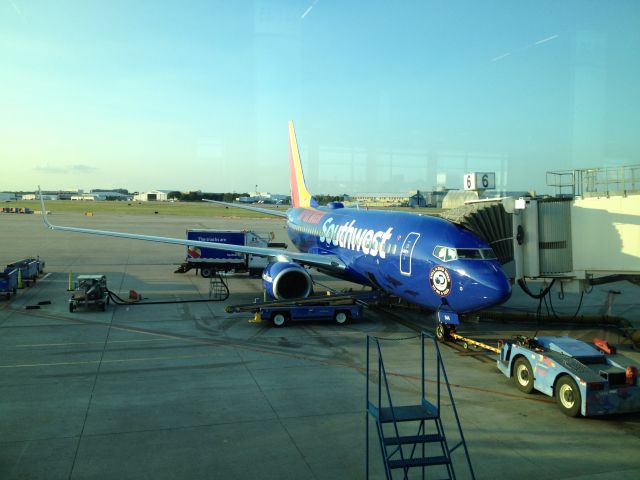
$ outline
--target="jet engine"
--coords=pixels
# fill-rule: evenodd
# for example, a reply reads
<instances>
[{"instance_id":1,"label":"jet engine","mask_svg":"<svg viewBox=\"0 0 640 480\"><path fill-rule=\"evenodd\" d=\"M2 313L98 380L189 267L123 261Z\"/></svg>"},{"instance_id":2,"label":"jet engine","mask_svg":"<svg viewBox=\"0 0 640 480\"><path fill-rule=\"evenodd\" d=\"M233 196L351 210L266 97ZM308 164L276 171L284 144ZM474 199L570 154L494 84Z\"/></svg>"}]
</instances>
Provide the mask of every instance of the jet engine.
<instances>
[{"instance_id":1,"label":"jet engine","mask_svg":"<svg viewBox=\"0 0 640 480\"><path fill-rule=\"evenodd\" d=\"M271 298L279 300L287 300L299 298L304 298L310 295L312 291L312 280L310 275L305 268L296 263L292 262L277 261L269 263L264 270L262 275L263 285L267 293Z\"/></svg>"}]
</instances>

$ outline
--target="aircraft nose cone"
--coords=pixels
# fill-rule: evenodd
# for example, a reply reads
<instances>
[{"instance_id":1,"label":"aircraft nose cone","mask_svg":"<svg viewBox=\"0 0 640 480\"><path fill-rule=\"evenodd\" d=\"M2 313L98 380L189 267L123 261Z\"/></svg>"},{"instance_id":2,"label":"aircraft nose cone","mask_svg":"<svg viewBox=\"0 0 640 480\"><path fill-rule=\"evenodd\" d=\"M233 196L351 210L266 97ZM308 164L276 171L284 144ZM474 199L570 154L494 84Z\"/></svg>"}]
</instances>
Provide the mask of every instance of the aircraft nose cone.
<instances>
[{"instance_id":1,"label":"aircraft nose cone","mask_svg":"<svg viewBox=\"0 0 640 480\"><path fill-rule=\"evenodd\" d=\"M463 282L463 291L466 299L467 311L478 310L488 308L495 305L501 304L509 298L511 294L511 286L508 279L498 264L491 263L475 269L472 276L470 275L467 282Z\"/></svg>"},{"instance_id":2,"label":"aircraft nose cone","mask_svg":"<svg viewBox=\"0 0 640 480\"><path fill-rule=\"evenodd\" d=\"M491 306L500 304L506 301L511 296L511 286L509 280L501 269L497 269L497 270L490 280L484 283L488 305L486 306Z\"/></svg>"}]
</instances>

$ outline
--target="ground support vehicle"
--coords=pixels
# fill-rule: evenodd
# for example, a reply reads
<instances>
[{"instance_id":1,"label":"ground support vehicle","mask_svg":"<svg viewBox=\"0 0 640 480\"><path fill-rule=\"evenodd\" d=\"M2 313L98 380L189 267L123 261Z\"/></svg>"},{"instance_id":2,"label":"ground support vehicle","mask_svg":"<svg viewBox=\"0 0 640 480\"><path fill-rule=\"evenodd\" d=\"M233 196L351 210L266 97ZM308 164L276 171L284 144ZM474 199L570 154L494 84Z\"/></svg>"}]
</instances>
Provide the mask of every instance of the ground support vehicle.
<instances>
[{"instance_id":1,"label":"ground support vehicle","mask_svg":"<svg viewBox=\"0 0 640 480\"><path fill-rule=\"evenodd\" d=\"M76 280L75 287L69 299L69 311L74 312L77 308L82 307L89 308L89 306L96 306L104 312L109 302L109 292L107 288L107 280L105 275L97 274L92 275L79 275Z\"/></svg>"},{"instance_id":2,"label":"ground support vehicle","mask_svg":"<svg viewBox=\"0 0 640 480\"><path fill-rule=\"evenodd\" d=\"M319 320L333 320L339 324L343 324L349 320L357 319L362 316L363 307L359 304L345 305L335 305L308 304L304 305L261 307L258 311L260 318L267 318L271 320L275 326L281 326L290 321Z\"/></svg>"},{"instance_id":3,"label":"ground support vehicle","mask_svg":"<svg viewBox=\"0 0 640 480\"><path fill-rule=\"evenodd\" d=\"M39 274L41 274L44 270L45 262L37 258L29 258L7 265L7 268L15 268L20 270L19 274L22 281L27 285L35 283Z\"/></svg>"},{"instance_id":4,"label":"ground support vehicle","mask_svg":"<svg viewBox=\"0 0 640 480\"><path fill-rule=\"evenodd\" d=\"M590 416L640 411L640 384L638 380L638 364L626 357L615 353L615 349L602 340L594 339L594 345L565 336L542 336L533 338L518 337L512 342L506 341L501 347L497 367L508 377L513 377L516 385L522 392L531 393L534 389L546 395L554 397L561 411L571 417L578 415Z\"/></svg>"},{"instance_id":5,"label":"ground support vehicle","mask_svg":"<svg viewBox=\"0 0 640 480\"><path fill-rule=\"evenodd\" d=\"M313 296L301 299L286 301L275 301L257 302L250 304L228 306L224 309L229 313L250 312L254 313L254 322L259 322L265 319L271 321L275 326L279 327L290 321L321 320L332 320L339 324L343 324L350 320L357 319L362 317L364 303L377 300L379 296L378 292L319 295Z\"/></svg>"},{"instance_id":6,"label":"ground support vehicle","mask_svg":"<svg viewBox=\"0 0 640 480\"><path fill-rule=\"evenodd\" d=\"M184 273L192 269L199 270L202 277L209 278L216 272L226 272L231 271L240 272L249 272L250 275L259 276L268 263L268 259L264 257L221 250L213 248L187 247L187 255L184 263L179 266L175 273ZM186 238L190 240L258 247L271 247L286 248L286 245L269 243L269 239L253 231L245 230L226 230L188 229Z\"/></svg>"},{"instance_id":7,"label":"ground support vehicle","mask_svg":"<svg viewBox=\"0 0 640 480\"><path fill-rule=\"evenodd\" d=\"M2 272L0 272L0 295L4 295L8 301L12 293L15 295L17 291L18 281L18 269L14 267L8 267Z\"/></svg>"}]
</instances>

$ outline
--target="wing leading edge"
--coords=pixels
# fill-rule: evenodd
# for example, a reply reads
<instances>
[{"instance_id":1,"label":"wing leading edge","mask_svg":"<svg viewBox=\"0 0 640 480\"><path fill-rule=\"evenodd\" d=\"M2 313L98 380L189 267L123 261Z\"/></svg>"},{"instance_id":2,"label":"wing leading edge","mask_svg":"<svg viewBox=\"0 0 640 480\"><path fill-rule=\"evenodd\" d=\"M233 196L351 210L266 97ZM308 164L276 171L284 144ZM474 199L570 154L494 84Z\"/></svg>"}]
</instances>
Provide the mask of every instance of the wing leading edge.
<instances>
[{"instance_id":1,"label":"wing leading edge","mask_svg":"<svg viewBox=\"0 0 640 480\"><path fill-rule=\"evenodd\" d=\"M49 222L42 194L40 194L40 200L43 220L48 229L78 233L123 238L178 245L211 248L247 254L251 254L268 257L274 257L279 259L296 261L309 266L338 271L343 271L346 267L343 261L335 255L322 255L298 252L293 252L282 249L267 248L198 241L176 238L129 233L76 227L54 225Z\"/></svg>"}]
</instances>

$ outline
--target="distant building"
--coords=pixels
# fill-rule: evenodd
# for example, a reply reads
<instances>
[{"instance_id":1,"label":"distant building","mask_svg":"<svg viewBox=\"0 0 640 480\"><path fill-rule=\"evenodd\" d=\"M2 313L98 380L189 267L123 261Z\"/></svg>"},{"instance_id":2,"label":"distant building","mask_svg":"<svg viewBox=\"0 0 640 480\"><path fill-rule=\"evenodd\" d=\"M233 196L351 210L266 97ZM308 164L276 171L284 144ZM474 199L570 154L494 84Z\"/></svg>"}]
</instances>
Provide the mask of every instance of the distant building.
<instances>
[{"instance_id":1,"label":"distant building","mask_svg":"<svg viewBox=\"0 0 640 480\"><path fill-rule=\"evenodd\" d=\"M14 193L6 192L0 192L0 201L9 201L16 200L16 196Z\"/></svg>"},{"instance_id":2,"label":"distant building","mask_svg":"<svg viewBox=\"0 0 640 480\"><path fill-rule=\"evenodd\" d=\"M75 201L101 201L106 200L106 198L99 195L93 194L83 194L79 195L74 195L70 196L70 200Z\"/></svg>"},{"instance_id":3,"label":"distant building","mask_svg":"<svg viewBox=\"0 0 640 480\"><path fill-rule=\"evenodd\" d=\"M133 197L133 195L126 194L116 191L110 191L92 190L90 194L94 196L96 200L131 200Z\"/></svg>"},{"instance_id":4,"label":"distant building","mask_svg":"<svg viewBox=\"0 0 640 480\"><path fill-rule=\"evenodd\" d=\"M359 194L355 194L349 197L349 200L363 206L405 206L409 204L410 194L394 193L361 193Z\"/></svg>"},{"instance_id":5,"label":"distant building","mask_svg":"<svg viewBox=\"0 0 640 480\"><path fill-rule=\"evenodd\" d=\"M413 208L423 208L427 206L427 201L424 195L418 190L417 190L415 194L411 195L409 198L409 206Z\"/></svg>"},{"instance_id":6,"label":"distant building","mask_svg":"<svg viewBox=\"0 0 640 480\"><path fill-rule=\"evenodd\" d=\"M448 209L460 207L469 201L476 201L480 198L477 191L451 190L446 195L443 200L442 204L442 208Z\"/></svg>"},{"instance_id":7,"label":"distant building","mask_svg":"<svg viewBox=\"0 0 640 480\"><path fill-rule=\"evenodd\" d=\"M38 194L23 194L21 197L22 200L36 200L40 199L40 195ZM42 194L43 201L44 200L59 200L59 195L55 194Z\"/></svg>"},{"instance_id":8,"label":"distant building","mask_svg":"<svg viewBox=\"0 0 640 480\"><path fill-rule=\"evenodd\" d=\"M168 201L168 194L174 190L153 190L148 192L142 192L134 195L133 200L138 201Z\"/></svg>"},{"instance_id":9,"label":"distant building","mask_svg":"<svg viewBox=\"0 0 640 480\"><path fill-rule=\"evenodd\" d=\"M268 192L249 192L249 196L245 196L236 198L236 201L240 203L260 203L275 204L279 204L287 202L289 196L280 194L272 194Z\"/></svg>"}]
</instances>

